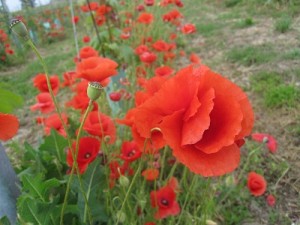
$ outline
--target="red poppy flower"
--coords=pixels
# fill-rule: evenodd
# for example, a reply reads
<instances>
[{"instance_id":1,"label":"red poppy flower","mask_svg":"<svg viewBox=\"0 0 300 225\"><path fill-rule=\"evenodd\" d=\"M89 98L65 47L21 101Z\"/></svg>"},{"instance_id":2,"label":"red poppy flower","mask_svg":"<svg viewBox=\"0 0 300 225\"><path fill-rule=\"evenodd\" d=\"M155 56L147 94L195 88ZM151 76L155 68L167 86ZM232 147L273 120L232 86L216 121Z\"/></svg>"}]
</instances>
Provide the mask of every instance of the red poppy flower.
<instances>
[{"instance_id":1,"label":"red poppy flower","mask_svg":"<svg viewBox=\"0 0 300 225\"><path fill-rule=\"evenodd\" d=\"M10 139L17 133L19 126L19 122L17 117L13 115L9 114L5 114L0 112L0 140L5 141L9 140Z\"/></svg>"},{"instance_id":2,"label":"red poppy flower","mask_svg":"<svg viewBox=\"0 0 300 225\"><path fill-rule=\"evenodd\" d=\"M74 91L78 94L82 93L86 93L87 91L88 85L88 81L86 80L81 80L78 84L77 82L76 88L75 86Z\"/></svg>"},{"instance_id":3,"label":"red poppy flower","mask_svg":"<svg viewBox=\"0 0 300 225\"><path fill-rule=\"evenodd\" d=\"M168 22L174 21L174 20L178 19L183 18L183 15L176 9L173 10L163 15L163 21Z\"/></svg>"},{"instance_id":4,"label":"red poppy flower","mask_svg":"<svg viewBox=\"0 0 300 225\"><path fill-rule=\"evenodd\" d=\"M103 15L97 15L95 19L96 21L97 26L102 26L106 21L106 17Z\"/></svg>"},{"instance_id":5,"label":"red poppy flower","mask_svg":"<svg viewBox=\"0 0 300 225\"><path fill-rule=\"evenodd\" d=\"M190 58L189 58L191 63L200 64L201 63L201 59L194 53L191 53Z\"/></svg>"},{"instance_id":6,"label":"red poppy flower","mask_svg":"<svg viewBox=\"0 0 300 225\"><path fill-rule=\"evenodd\" d=\"M168 51L170 49L170 45L164 41L163 40L160 40L156 41L156 42L152 44L152 47L157 51L161 52Z\"/></svg>"},{"instance_id":7,"label":"red poppy flower","mask_svg":"<svg viewBox=\"0 0 300 225\"><path fill-rule=\"evenodd\" d=\"M85 59L91 57L96 57L98 56L98 52L93 48L90 46L86 46L82 48L81 48L79 52L79 55L81 59Z\"/></svg>"},{"instance_id":8,"label":"red poppy flower","mask_svg":"<svg viewBox=\"0 0 300 225\"><path fill-rule=\"evenodd\" d=\"M115 61L112 60L107 58L97 57L90 57L86 59L77 64L77 69L78 77L80 77L92 82L100 82L100 83L111 76L113 76L117 74L117 70L116 69L118 65Z\"/></svg>"},{"instance_id":9,"label":"red poppy flower","mask_svg":"<svg viewBox=\"0 0 300 225\"><path fill-rule=\"evenodd\" d=\"M190 34L196 32L196 28L194 24L185 24L181 29L182 33L186 34Z\"/></svg>"},{"instance_id":10,"label":"red poppy flower","mask_svg":"<svg viewBox=\"0 0 300 225\"><path fill-rule=\"evenodd\" d=\"M140 55L140 59L142 62L150 64L156 61L157 57L155 53L149 52L145 52Z\"/></svg>"},{"instance_id":11,"label":"red poppy flower","mask_svg":"<svg viewBox=\"0 0 300 225\"><path fill-rule=\"evenodd\" d=\"M260 175L254 172L250 172L248 175L248 177L247 186L252 195L256 196L260 196L264 194L266 190L267 184L267 183L263 176Z\"/></svg>"},{"instance_id":12,"label":"red poppy flower","mask_svg":"<svg viewBox=\"0 0 300 225\"><path fill-rule=\"evenodd\" d=\"M142 172L142 176L148 181L153 181L157 179L159 175L159 170L155 168L151 168L147 169Z\"/></svg>"},{"instance_id":13,"label":"red poppy flower","mask_svg":"<svg viewBox=\"0 0 300 225\"><path fill-rule=\"evenodd\" d=\"M142 4L140 4L136 6L136 10L139 12L145 11L145 6Z\"/></svg>"},{"instance_id":14,"label":"red poppy flower","mask_svg":"<svg viewBox=\"0 0 300 225\"><path fill-rule=\"evenodd\" d=\"M155 3L155 1L153 0L144 0L144 4L147 6L153 6Z\"/></svg>"},{"instance_id":15,"label":"red poppy flower","mask_svg":"<svg viewBox=\"0 0 300 225\"><path fill-rule=\"evenodd\" d=\"M84 36L82 40L84 43L89 43L90 41L90 37L88 36Z\"/></svg>"},{"instance_id":16,"label":"red poppy flower","mask_svg":"<svg viewBox=\"0 0 300 225\"><path fill-rule=\"evenodd\" d=\"M166 76L166 77L171 75L174 71L171 67L167 66L162 66L155 69L155 75L158 76Z\"/></svg>"},{"instance_id":17,"label":"red poppy flower","mask_svg":"<svg viewBox=\"0 0 300 225\"><path fill-rule=\"evenodd\" d=\"M184 6L182 2L180 1L182 0L175 0L175 5L179 7L183 7Z\"/></svg>"},{"instance_id":18,"label":"red poppy flower","mask_svg":"<svg viewBox=\"0 0 300 225\"><path fill-rule=\"evenodd\" d=\"M136 55L140 55L144 53L145 52L149 52L149 50L147 46L145 45L140 45L136 48L135 49L135 53Z\"/></svg>"},{"instance_id":19,"label":"red poppy flower","mask_svg":"<svg viewBox=\"0 0 300 225\"><path fill-rule=\"evenodd\" d=\"M108 139L108 143L114 143L116 138L116 129L114 124L111 118L108 116L102 113L95 111L91 112L90 112L84 125L83 128L86 131L90 134L102 138Z\"/></svg>"},{"instance_id":20,"label":"red poppy flower","mask_svg":"<svg viewBox=\"0 0 300 225\"><path fill-rule=\"evenodd\" d=\"M106 5L100 5L96 11L96 14L99 15L104 15L110 12L111 11L111 7L110 7Z\"/></svg>"},{"instance_id":21,"label":"red poppy flower","mask_svg":"<svg viewBox=\"0 0 300 225\"><path fill-rule=\"evenodd\" d=\"M141 157L142 152L140 150L138 145L134 141L128 142L130 141L124 141L121 148L121 152L120 157L124 160L128 162L132 162Z\"/></svg>"},{"instance_id":22,"label":"red poppy flower","mask_svg":"<svg viewBox=\"0 0 300 225\"><path fill-rule=\"evenodd\" d=\"M120 100L122 96L120 92L111 92L109 95L109 97L111 100L116 102Z\"/></svg>"},{"instance_id":23,"label":"red poppy flower","mask_svg":"<svg viewBox=\"0 0 300 225\"><path fill-rule=\"evenodd\" d=\"M30 107L30 108L32 111L40 109L39 110L43 113L48 113L53 111L54 109L54 104L52 99L49 93L47 92L42 92L37 95L36 99L38 103L35 104Z\"/></svg>"},{"instance_id":24,"label":"red poppy flower","mask_svg":"<svg viewBox=\"0 0 300 225\"><path fill-rule=\"evenodd\" d=\"M156 225L156 223L152 222L147 222L143 225Z\"/></svg>"},{"instance_id":25,"label":"red poppy flower","mask_svg":"<svg viewBox=\"0 0 300 225\"><path fill-rule=\"evenodd\" d=\"M51 130L51 129L55 129L58 133L65 137L66 137L66 131L65 131L58 115L59 114L53 114L46 119L45 119L44 123L45 127L44 130L46 135L49 135ZM62 118L65 124L67 124L68 120L67 116L64 114L62 114Z\"/></svg>"},{"instance_id":26,"label":"red poppy flower","mask_svg":"<svg viewBox=\"0 0 300 225\"><path fill-rule=\"evenodd\" d=\"M273 196L275 195L269 194L266 199L268 205L272 207L276 204L276 198Z\"/></svg>"},{"instance_id":27,"label":"red poppy flower","mask_svg":"<svg viewBox=\"0 0 300 225\"><path fill-rule=\"evenodd\" d=\"M5 51L7 54L12 55L14 54L14 51L11 49L7 49L9 48L5 49Z\"/></svg>"},{"instance_id":28,"label":"red poppy flower","mask_svg":"<svg viewBox=\"0 0 300 225\"><path fill-rule=\"evenodd\" d=\"M64 82L62 83L62 87L69 86L71 86L75 81L75 79L77 75L75 71L70 71L66 72L63 74Z\"/></svg>"},{"instance_id":29,"label":"red poppy flower","mask_svg":"<svg viewBox=\"0 0 300 225\"><path fill-rule=\"evenodd\" d=\"M76 24L79 22L79 17L78 16L74 16L72 19L72 21L75 25Z\"/></svg>"},{"instance_id":30,"label":"red poppy flower","mask_svg":"<svg viewBox=\"0 0 300 225\"><path fill-rule=\"evenodd\" d=\"M37 74L33 80L34 86L40 90L40 92L49 92L48 85L47 87L46 75L44 74ZM54 75L49 78L50 80L50 84L52 88L54 94L58 94L57 93L59 89L59 79L57 75Z\"/></svg>"},{"instance_id":31,"label":"red poppy flower","mask_svg":"<svg viewBox=\"0 0 300 225\"><path fill-rule=\"evenodd\" d=\"M267 148L271 151L269 152L275 153L277 150L277 142L276 140L272 135L264 133L253 133L251 136L253 140L258 141L256 142L266 143Z\"/></svg>"},{"instance_id":32,"label":"red poppy flower","mask_svg":"<svg viewBox=\"0 0 300 225\"><path fill-rule=\"evenodd\" d=\"M98 139L90 137L81 137L79 141L79 145L78 152L77 161L80 173L83 174L86 170L89 164L95 160L100 150L100 142ZM69 149L68 148L67 158L67 162L70 168L71 166L72 168L74 162L71 150ZM74 141L72 145L72 150L75 154L76 145L76 141Z\"/></svg>"},{"instance_id":33,"label":"red poppy flower","mask_svg":"<svg viewBox=\"0 0 300 225\"><path fill-rule=\"evenodd\" d=\"M90 2L89 4L83 5L81 6L81 10L84 12L89 12L90 10L92 11L96 11L98 9L99 5L97 2Z\"/></svg>"},{"instance_id":34,"label":"red poppy flower","mask_svg":"<svg viewBox=\"0 0 300 225\"><path fill-rule=\"evenodd\" d=\"M207 67L202 65L197 68L190 66L181 70L173 77L163 83L160 88L152 96L148 94L137 107L129 111L125 118L127 125L131 126L134 139L139 143L138 140L143 140L155 137L159 144L166 143L173 149L173 154L178 161L182 163L195 173L205 176L218 176L232 171L238 166L240 158L240 151L235 142L243 138L250 133L253 126L254 118L253 112L248 99L244 92L236 85L220 75L212 71Z\"/></svg>"},{"instance_id":35,"label":"red poppy flower","mask_svg":"<svg viewBox=\"0 0 300 225\"><path fill-rule=\"evenodd\" d=\"M178 203L176 201L176 194L174 188L169 185L167 185L163 187L156 191L152 191L150 194L151 202L151 204L153 208L157 208L157 212L155 214L155 218L158 219L162 219L172 215L174 216L179 214L180 212L180 207Z\"/></svg>"},{"instance_id":36,"label":"red poppy flower","mask_svg":"<svg viewBox=\"0 0 300 225\"><path fill-rule=\"evenodd\" d=\"M152 23L154 19L154 16L150 13L144 12L142 13L141 13L137 19L137 22L148 25Z\"/></svg>"},{"instance_id":37,"label":"red poppy flower","mask_svg":"<svg viewBox=\"0 0 300 225\"><path fill-rule=\"evenodd\" d=\"M66 106L73 107L75 109L80 109L82 113L86 110L89 104L90 100L91 99L87 96L86 92L81 92L83 93L76 94L71 100L66 103ZM96 111L98 110L98 106L96 102L93 102L93 107L92 111Z\"/></svg>"}]
</instances>

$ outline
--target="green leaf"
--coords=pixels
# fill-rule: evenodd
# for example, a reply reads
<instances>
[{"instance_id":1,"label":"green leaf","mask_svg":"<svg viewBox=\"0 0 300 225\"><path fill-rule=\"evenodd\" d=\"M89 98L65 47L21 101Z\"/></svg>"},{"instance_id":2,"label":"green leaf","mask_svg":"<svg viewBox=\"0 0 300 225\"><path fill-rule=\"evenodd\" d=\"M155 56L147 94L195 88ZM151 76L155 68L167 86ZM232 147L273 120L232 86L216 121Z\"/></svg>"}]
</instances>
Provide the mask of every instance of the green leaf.
<instances>
[{"instance_id":1,"label":"green leaf","mask_svg":"<svg viewBox=\"0 0 300 225\"><path fill-rule=\"evenodd\" d=\"M53 154L57 156L57 157L61 163L65 163L66 158L65 155L64 150L68 145L68 141L62 136L57 133L57 131L52 129L51 131L51 135L47 137L46 137L44 142L39 148L40 151L45 151Z\"/></svg>"},{"instance_id":2,"label":"green leaf","mask_svg":"<svg viewBox=\"0 0 300 225\"><path fill-rule=\"evenodd\" d=\"M34 149L31 145L26 142L24 145L25 149L24 159L23 162L27 162L27 165L23 165L26 167L30 167L33 168L36 173L40 173L45 171L44 165L43 164L40 158L40 152Z\"/></svg>"},{"instance_id":3,"label":"green leaf","mask_svg":"<svg viewBox=\"0 0 300 225\"><path fill-rule=\"evenodd\" d=\"M4 89L0 88L0 112L5 113L12 113L14 109L15 109L21 106L23 102L22 98L18 95L14 94L14 93Z\"/></svg>"},{"instance_id":4,"label":"green leaf","mask_svg":"<svg viewBox=\"0 0 300 225\"><path fill-rule=\"evenodd\" d=\"M108 221L108 217L105 211L105 206L104 208L105 200L102 191L105 187L104 186L104 182L105 178L103 172L102 167L100 167L100 160L98 157L94 162L90 164L88 168L81 178L82 182L82 185L88 201L88 206L91 212L93 223L100 222L104 222ZM71 188L77 192L78 192L78 206L81 220L84 221L85 218L88 218L87 209L85 203L84 198L79 188L79 182L77 176Z\"/></svg>"},{"instance_id":5,"label":"green leaf","mask_svg":"<svg viewBox=\"0 0 300 225\"><path fill-rule=\"evenodd\" d=\"M23 221L32 223L36 225L49 225L49 224L53 225L57 224L54 218L54 213L55 207L57 203L56 201L50 202L42 202L39 200L32 198L27 195L22 195L18 200L18 213L21 221L22 220Z\"/></svg>"},{"instance_id":6,"label":"green leaf","mask_svg":"<svg viewBox=\"0 0 300 225\"><path fill-rule=\"evenodd\" d=\"M44 181L43 179L43 175L41 174L34 175L24 174L21 178L21 179L23 186L23 190L26 190L31 197L40 199L42 202L46 202L48 198L47 194L50 189L53 188L58 187L63 183L66 181L59 181L58 179L54 178Z\"/></svg>"}]
</instances>

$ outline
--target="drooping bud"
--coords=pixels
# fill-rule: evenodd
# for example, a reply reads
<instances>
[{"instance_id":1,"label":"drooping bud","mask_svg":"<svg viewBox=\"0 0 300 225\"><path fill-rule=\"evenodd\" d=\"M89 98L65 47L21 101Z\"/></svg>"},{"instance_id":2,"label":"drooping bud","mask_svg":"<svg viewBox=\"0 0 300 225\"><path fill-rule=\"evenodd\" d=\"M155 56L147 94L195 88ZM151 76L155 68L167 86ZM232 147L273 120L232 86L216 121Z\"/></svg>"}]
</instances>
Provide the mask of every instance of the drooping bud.
<instances>
[{"instance_id":1,"label":"drooping bud","mask_svg":"<svg viewBox=\"0 0 300 225\"><path fill-rule=\"evenodd\" d=\"M12 31L14 33L20 38L24 40L25 41L26 41L30 38L29 35L28 31L25 25L21 20L17 19L12 19L10 23L10 28Z\"/></svg>"},{"instance_id":2,"label":"drooping bud","mask_svg":"<svg viewBox=\"0 0 300 225\"><path fill-rule=\"evenodd\" d=\"M128 187L130 182L128 178L126 176L122 175L121 175L119 179L119 182L122 187L127 188Z\"/></svg>"},{"instance_id":3,"label":"drooping bud","mask_svg":"<svg viewBox=\"0 0 300 225\"><path fill-rule=\"evenodd\" d=\"M101 95L101 91L103 88L100 83L96 82L89 82L87 90L87 94L89 98L93 101L97 100L100 96Z\"/></svg>"},{"instance_id":4,"label":"drooping bud","mask_svg":"<svg viewBox=\"0 0 300 225\"><path fill-rule=\"evenodd\" d=\"M120 223L124 223L126 219L126 214L124 212L120 211L119 210L116 214L117 219Z\"/></svg>"}]
</instances>

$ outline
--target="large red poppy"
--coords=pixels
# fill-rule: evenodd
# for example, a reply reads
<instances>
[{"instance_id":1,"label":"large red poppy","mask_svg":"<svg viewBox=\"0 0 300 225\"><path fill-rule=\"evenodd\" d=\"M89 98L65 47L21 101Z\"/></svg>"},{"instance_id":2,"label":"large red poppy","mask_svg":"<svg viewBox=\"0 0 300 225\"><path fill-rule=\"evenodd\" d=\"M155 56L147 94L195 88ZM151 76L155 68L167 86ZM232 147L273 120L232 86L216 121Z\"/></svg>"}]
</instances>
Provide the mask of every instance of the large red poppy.
<instances>
[{"instance_id":1,"label":"large red poppy","mask_svg":"<svg viewBox=\"0 0 300 225\"><path fill-rule=\"evenodd\" d=\"M79 141L79 145L78 152L77 161L80 173L84 173L90 163L94 161L98 154L100 150L100 142L98 139L90 137L81 137ZM71 150L69 148L67 155L67 162L70 167L72 167L74 162ZM75 151L76 147L76 142L74 141L72 145L72 151L76 152Z\"/></svg>"},{"instance_id":2,"label":"large red poppy","mask_svg":"<svg viewBox=\"0 0 300 225\"><path fill-rule=\"evenodd\" d=\"M160 137L160 143L162 143L162 139L172 148L173 154L177 160L187 166L191 171L204 176L218 176L232 171L238 166L240 158L240 151L235 142L243 138L250 133L253 126L254 117L252 109L248 99L244 92L236 85L220 75L212 71L207 67L203 65L197 68L190 66L181 70L173 77L163 83L160 89L138 106L130 111L126 117L127 125L131 126L135 140L144 139L151 139L154 131L156 133L155 137Z\"/></svg>"},{"instance_id":3,"label":"large red poppy","mask_svg":"<svg viewBox=\"0 0 300 225\"><path fill-rule=\"evenodd\" d=\"M90 112L83 127L83 129L89 133L89 134L103 138L109 142L107 143L114 143L116 138L116 129L114 124L111 118L108 116L104 114L97 111L92 111L94 112Z\"/></svg>"},{"instance_id":4,"label":"large red poppy","mask_svg":"<svg viewBox=\"0 0 300 225\"><path fill-rule=\"evenodd\" d=\"M17 133L19 126L19 122L17 117L13 115L9 114L0 113L0 140L5 141L9 140L11 138Z\"/></svg>"},{"instance_id":5,"label":"large red poppy","mask_svg":"<svg viewBox=\"0 0 300 225\"><path fill-rule=\"evenodd\" d=\"M137 22L144 24L146 24L147 25L152 23L154 19L154 16L150 13L144 12L142 13L141 13L137 19Z\"/></svg>"},{"instance_id":6,"label":"large red poppy","mask_svg":"<svg viewBox=\"0 0 300 225\"><path fill-rule=\"evenodd\" d=\"M86 59L77 64L77 69L78 77L80 77L92 82L102 82L106 79L112 76L117 74L117 70L116 69L118 65L115 61L112 60L107 58L97 57L90 57Z\"/></svg>"}]
</instances>

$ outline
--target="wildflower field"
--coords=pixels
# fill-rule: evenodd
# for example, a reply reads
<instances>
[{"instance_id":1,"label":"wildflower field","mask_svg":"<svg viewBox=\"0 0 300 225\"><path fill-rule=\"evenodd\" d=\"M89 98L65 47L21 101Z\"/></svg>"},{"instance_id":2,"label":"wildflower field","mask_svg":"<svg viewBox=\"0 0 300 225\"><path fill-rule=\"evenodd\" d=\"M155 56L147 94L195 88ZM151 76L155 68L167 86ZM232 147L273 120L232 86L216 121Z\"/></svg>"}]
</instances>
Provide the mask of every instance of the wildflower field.
<instances>
[{"instance_id":1,"label":"wildflower field","mask_svg":"<svg viewBox=\"0 0 300 225\"><path fill-rule=\"evenodd\" d=\"M19 12L7 12L1 0L0 34L0 224L69 225L85 224L94 225L217 225L300 225L300 2L296 0L102 0L65 0L38 7L26 6Z\"/></svg>"}]
</instances>

